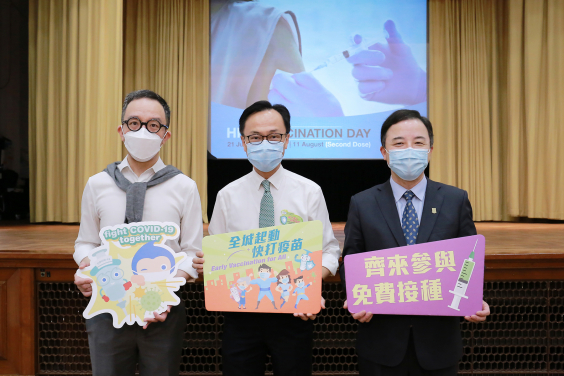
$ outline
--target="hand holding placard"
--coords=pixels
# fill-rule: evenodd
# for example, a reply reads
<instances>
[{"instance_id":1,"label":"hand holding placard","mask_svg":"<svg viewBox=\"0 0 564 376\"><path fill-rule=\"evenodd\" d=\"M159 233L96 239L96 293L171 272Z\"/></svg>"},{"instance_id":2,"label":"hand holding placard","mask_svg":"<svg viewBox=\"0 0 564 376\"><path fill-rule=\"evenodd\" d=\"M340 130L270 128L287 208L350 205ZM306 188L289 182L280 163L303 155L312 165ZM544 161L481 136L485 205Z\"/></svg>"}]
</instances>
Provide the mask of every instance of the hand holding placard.
<instances>
[{"instance_id":1,"label":"hand holding placard","mask_svg":"<svg viewBox=\"0 0 564 376\"><path fill-rule=\"evenodd\" d=\"M456 316L471 316L482 309L483 281L484 270L485 240L482 235L472 236L363 253L349 255L345 257L347 297L347 307L352 314L359 314L358 318L364 318L371 312L376 314L433 315ZM488 315L487 303L483 310L485 316L476 316L471 322Z\"/></svg>"}]
</instances>

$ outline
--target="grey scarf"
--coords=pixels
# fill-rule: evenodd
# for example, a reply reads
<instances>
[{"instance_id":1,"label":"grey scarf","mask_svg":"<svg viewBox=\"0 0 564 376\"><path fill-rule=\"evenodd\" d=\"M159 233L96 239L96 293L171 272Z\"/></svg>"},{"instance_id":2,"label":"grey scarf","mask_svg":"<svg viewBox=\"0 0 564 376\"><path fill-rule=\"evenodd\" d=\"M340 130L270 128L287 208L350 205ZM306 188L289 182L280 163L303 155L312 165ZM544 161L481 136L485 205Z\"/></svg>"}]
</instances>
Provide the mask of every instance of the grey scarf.
<instances>
[{"instance_id":1,"label":"grey scarf","mask_svg":"<svg viewBox=\"0 0 564 376\"><path fill-rule=\"evenodd\" d=\"M122 162L115 162L108 165L104 171L111 177L119 188L126 192L126 204L125 223L142 222L144 205L146 190L149 188L164 182L183 172L172 166L168 165L159 171L147 182L140 182L132 183L126 179L117 166Z\"/></svg>"}]
</instances>

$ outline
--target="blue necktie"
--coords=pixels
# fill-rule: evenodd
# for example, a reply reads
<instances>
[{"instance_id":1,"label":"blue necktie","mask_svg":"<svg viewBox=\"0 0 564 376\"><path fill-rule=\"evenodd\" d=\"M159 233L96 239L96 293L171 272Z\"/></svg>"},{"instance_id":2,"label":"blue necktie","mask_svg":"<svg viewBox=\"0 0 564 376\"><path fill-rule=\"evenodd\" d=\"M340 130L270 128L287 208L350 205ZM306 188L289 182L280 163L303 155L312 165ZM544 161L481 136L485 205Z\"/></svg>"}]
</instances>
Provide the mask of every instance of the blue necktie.
<instances>
[{"instance_id":1,"label":"blue necktie","mask_svg":"<svg viewBox=\"0 0 564 376\"><path fill-rule=\"evenodd\" d=\"M408 246L416 243L419 225L418 215L412 202L412 200L415 196L413 192L408 190L403 195L407 202L403 213L402 222L402 229Z\"/></svg>"}]
</instances>

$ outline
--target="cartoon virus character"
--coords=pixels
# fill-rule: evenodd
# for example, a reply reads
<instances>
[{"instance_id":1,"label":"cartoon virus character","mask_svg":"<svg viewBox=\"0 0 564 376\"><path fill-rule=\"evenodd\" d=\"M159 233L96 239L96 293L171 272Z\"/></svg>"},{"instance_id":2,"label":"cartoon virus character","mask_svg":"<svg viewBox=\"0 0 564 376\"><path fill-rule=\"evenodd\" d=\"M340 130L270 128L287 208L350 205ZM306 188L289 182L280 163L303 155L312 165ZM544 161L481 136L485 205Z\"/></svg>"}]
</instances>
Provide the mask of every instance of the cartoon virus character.
<instances>
[{"instance_id":1,"label":"cartoon virus character","mask_svg":"<svg viewBox=\"0 0 564 376\"><path fill-rule=\"evenodd\" d=\"M131 265L134 275L131 279L135 283L140 286L144 286L146 282L153 282L165 280L170 277L174 277L176 269L176 266L174 256L167 250L161 247L156 246L152 241L142 246L136 253L132 259L132 265Z\"/></svg>"},{"instance_id":2,"label":"cartoon virus character","mask_svg":"<svg viewBox=\"0 0 564 376\"><path fill-rule=\"evenodd\" d=\"M257 301L257 305L255 309L258 309L260 303L262 299L266 296L271 302L274 308L277 309L274 300L271 289L271 284L277 282L276 278L270 276L273 271L271 267L265 264L261 264L258 268L259 273L259 277L251 281L251 285L258 285L260 290Z\"/></svg>"},{"instance_id":3,"label":"cartoon virus character","mask_svg":"<svg viewBox=\"0 0 564 376\"><path fill-rule=\"evenodd\" d=\"M309 285L304 285L304 281L303 276L300 276L294 279L294 283L296 284L296 288L293 294L292 293L293 296L297 295L296 304L295 302L295 307L297 310L298 305L301 300L309 300L309 299L305 293L305 289L310 286L311 286L312 283L307 284Z\"/></svg>"},{"instance_id":4,"label":"cartoon virus character","mask_svg":"<svg viewBox=\"0 0 564 376\"><path fill-rule=\"evenodd\" d=\"M284 225L288 223L292 224L293 223L299 223L303 222L303 218L297 215L286 210L282 210L281 212L280 223Z\"/></svg>"},{"instance_id":5,"label":"cartoon virus character","mask_svg":"<svg viewBox=\"0 0 564 376\"><path fill-rule=\"evenodd\" d=\"M239 304L238 308L241 309L241 307L246 310L246 293L252 290L252 286L250 286L251 282L251 278L252 274L249 275L251 276L246 277L242 277L237 280L237 287L236 285L237 292L240 297L238 301L235 299Z\"/></svg>"},{"instance_id":6,"label":"cartoon virus character","mask_svg":"<svg viewBox=\"0 0 564 376\"><path fill-rule=\"evenodd\" d=\"M295 255L295 261L299 263L300 263L300 265L299 269L302 271L309 270L313 269L315 267L315 263L311 260L311 256L308 255L312 252L305 250L306 254L302 254L300 258L298 258L298 255Z\"/></svg>"},{"instance_id":7,"label":"cartoon virus character","mask_svg":"<svg viewBox=\"0 0 564 376\"><path fill-rule=\"evenodd\" d=\"M152 312L156 311L160 307L162 303L161 292L157 289L147 289L144 295L140 298L139 302L141 306L145 311L145 318L149 317L153 317Z\"/></svg>"},{"instance_id":8,"label":"cartoon virus character","mask_svg":"<svg viewBox=\"0 0 564 376\"><path fill-rule=\"evenodd\" d=\"M281 300L283 300L282 304L281 304L280 308L282 308L289 298L290 292L294 287L290 284L290 274L288 270L284 269L277 276L277 284L276 291L281 292Z\"/></svg>"},{"instance_id":9,"label":"cartoon virus character","mask_svg":"<svg viewBox=\"0 0 564 376\"><path fill-rule=\"evenodd\" d=\"M118 265L122 264L120 260L114 259L110 256L107 250L102 249L92 253L92 263L94 266L90 273L96 280L97 285L100 286L99 294L106 303L112 301L117 301L117 306L121 308L127 316L125 308L126 302L124 298L128 289L132 286L131 282L123 278L124 274L123 270Z\"/></svg>"}]
</instances>

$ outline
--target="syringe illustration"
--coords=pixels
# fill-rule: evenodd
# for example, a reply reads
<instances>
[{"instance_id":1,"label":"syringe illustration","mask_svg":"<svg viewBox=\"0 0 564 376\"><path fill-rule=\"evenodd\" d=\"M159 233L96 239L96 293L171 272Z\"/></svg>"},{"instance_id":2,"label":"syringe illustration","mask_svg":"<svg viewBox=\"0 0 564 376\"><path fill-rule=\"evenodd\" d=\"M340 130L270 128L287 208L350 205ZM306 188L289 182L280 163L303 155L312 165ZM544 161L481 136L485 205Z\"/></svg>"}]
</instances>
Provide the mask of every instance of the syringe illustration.
<instances>
[{"instance_id":1,"label":"syringe illustration","mask_svg":"<svg viewBox=\"0 0 564 376\"><path fill-rule=\"evenodd\" d=\"M367 49L369 45L375 44L375 41L368 41L363 38L360 34L356 34L353 36L351 36L352 44L349 48L344 50L340 53L333 55L328 58L321 64L312 70L315 71L327 67L329 67L337 63L342 60L346 59L364 49Z\"/></svg>"},{"instance_id":2,"label":"syringe illustration","mask_svg":"<svg viewBox=\"0 0 564 376\"><path fill-rule=\"evenodd\" d=\"M461 298L469 299L465 294L475 265L474 258L474 252L477 245L478 240L477 239L474 249L471 253L468 259L464 260L464 262L457 281L454 291L450 290L448 291L454 295L453 300L449 308L456 309L454 310L460 311L459 306Z\"/></svg>"}]
</instances>

